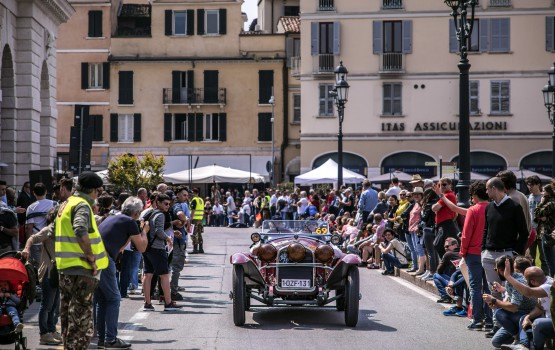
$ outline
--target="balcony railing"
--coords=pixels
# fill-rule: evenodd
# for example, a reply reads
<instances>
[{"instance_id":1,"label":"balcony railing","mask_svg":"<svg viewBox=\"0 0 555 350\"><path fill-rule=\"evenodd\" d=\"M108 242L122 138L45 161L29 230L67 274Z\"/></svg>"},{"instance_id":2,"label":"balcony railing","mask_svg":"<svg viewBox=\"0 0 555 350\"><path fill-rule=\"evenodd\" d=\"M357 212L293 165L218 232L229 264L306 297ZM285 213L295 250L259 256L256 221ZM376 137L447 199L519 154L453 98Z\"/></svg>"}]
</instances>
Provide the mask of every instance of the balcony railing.
<instances>
[{"instance_id":1,"label":"balcony railing","mask_svg":"<svg viewBox=\"0 0 555 350\"><path fill-rule=\"evenodd\" d=\"M334 11L336 10L335 5L335 1L333 0L318 0L318 11Z\"/></svg>"},{"instance_id":2,"label":"balcony railing","mask_svg":"<svg viewBox=\"0 0 555 350\"><path fill-rule=\"evenodd\" d=\"M329 73L333 74L335 68L338 64L337 59L338 56L331 54L321 54L314 56L313 67L313 73L325 74Z\"/></svg>"},{"instance_id":3,"label":"balcony railing","mask_svg":"<svg viewBox=\"0 0 555 350\"><path fill-rule=\"evenodd\" d=\"M402 9L403 7L403 1L401 0L383 0L382 7L382 9Z\"/></svg>"},{"instance_id":4,"label":"balcony railing","mask_svg":"<svg viewBox=\"0 0 555 350\"><path fill-rule=\"evenodd\" d=\"M290 58L291 60L290 64L291 68L291 75L294 76L299 76L300 74L301 57L299 56L294 56Z\"/></svg>"},{"instance_id":5,"label":"balcony railing","mask_svg":"<svg viewBox=\"0 0 555 350\"><path fill-rule=\"evenodd\" d=\"M511 5L511 0L489 0L489 6L492 7L510 7Z\"/></svg>"},{"instance_id":6,"label":"balcony railing","mask_svg":"<svg viewBox=\"0 0 555 350\"><path fill-rule=\"evenodd\" d=\"M379 68L380 73L403 73L405 70L405 61L403 53L381 53L380 56L380 70Z\"/></svg>"},{"instance_id":7,"label":"balcony railing","mask_svg":"<svg viewBox=\"0 0 555 350\"><path fill-rule=\"evenodd\" d=\"M176 92L171 88L163 88L163 104L170 105L189 104L193 104L197 105L202 104L226 104L226 88L210 88L206 89L200 88L183 88Z\"/></svg>"}]
</instances>

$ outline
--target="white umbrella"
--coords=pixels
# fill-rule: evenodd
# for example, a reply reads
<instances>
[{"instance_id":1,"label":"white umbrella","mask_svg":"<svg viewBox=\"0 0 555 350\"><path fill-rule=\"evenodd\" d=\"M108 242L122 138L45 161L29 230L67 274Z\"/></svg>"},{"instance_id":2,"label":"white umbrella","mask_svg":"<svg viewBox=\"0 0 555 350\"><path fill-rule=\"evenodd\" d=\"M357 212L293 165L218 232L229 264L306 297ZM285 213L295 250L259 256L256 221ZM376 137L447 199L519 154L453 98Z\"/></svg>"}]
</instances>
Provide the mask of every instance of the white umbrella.
<instances>
[{"instance_id":1,"label":"white umbrella","mask_svg":"<svg viewBox=\"0 0 555 350\"><path fill-rule=\"evenodd\" d=\"M527 177L532 176L538 176L542 182L548 182L552 180L552 178L548 176L530 170L524 169L512 168L507 169L510 170L516 175L518 181L526 180Z\"/></svg>"},{"instance_id":2,"label":"white umbrella","mask_svg":"<svg viewBox=\"0 0 555 350\"><path fill-rule=\"evenodd\" d=\"M294 182L296 184L301 184L305 185L331 183L337 183L338 168L338 164L330 158L326 162L317 168L295 177ZM343 168L343 179L344 183L360 183L364 180L364 176Z\"/></svg>"},{"instance_id":3,"label":"white umbrella","mask_svg":"<svg viewBox=\"0 0 555 350\"><path fill-rule=\"evenodd\" d=\"M261 183L265 182L264 176L257 173L251 172L230 168L223 167L216 165L211 165L190 170L189 169L165 175L164 176L164 181L175 183L209 183L218 182L241 183Z\"/></svg>"}]
</instances>

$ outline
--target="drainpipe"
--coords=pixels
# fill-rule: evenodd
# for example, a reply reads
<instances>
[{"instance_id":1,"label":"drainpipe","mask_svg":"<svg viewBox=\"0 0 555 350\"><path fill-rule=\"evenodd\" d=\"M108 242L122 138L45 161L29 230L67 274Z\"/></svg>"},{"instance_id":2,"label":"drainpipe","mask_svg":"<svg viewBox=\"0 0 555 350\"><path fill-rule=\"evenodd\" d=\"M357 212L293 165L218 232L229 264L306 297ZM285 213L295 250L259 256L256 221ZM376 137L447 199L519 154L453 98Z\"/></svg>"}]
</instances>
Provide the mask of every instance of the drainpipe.
<instances>
[{"instance_id":1,"label":"drainpipe","mask_svg":"<svg viewBox=\"0 0 555 350\"><path fill-rule=\"evenodd\" d=\"M284 172L285 168L284 160L284 156L285 150L288 145L288 130L289 122L288 95L289 88L288 85L288 70L286 62L287 58L285 57L283 60L282 74L283 84L283 98L282 96L283 104L283 140L281 146L280 157L280 176L283 183Z\"/></svg>"}]
</instances>

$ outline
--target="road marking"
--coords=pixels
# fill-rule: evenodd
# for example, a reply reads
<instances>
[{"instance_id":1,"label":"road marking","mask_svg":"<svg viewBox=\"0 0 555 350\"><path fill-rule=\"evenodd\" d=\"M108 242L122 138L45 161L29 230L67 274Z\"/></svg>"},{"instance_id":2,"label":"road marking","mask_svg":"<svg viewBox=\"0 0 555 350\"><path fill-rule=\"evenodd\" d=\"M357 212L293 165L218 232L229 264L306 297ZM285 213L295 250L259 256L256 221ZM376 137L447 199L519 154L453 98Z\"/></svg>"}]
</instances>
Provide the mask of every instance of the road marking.
<instances>
[{"instance_id":1,"label":"road marking","mask_svg":"<svg viewBox=\"0 0 555 350\"><path fill-rule=\"evenodd\" d=\"M411 290L435 302L437 301L437 296L429 292L424 290L405 280L398 277L390 276L388 277L393 280ZM449 309L452 305L448 304L438 303L446 309Z\"/></svg>"},{"instance_id":2,"label":"road marking","mask_svg":"<svg viewBox=\"0 0 555 350\"><path fill-rule=\"evenodd\" d=\"M117 331L122 334L119 338L126 341L131 341L134 337L132 332L138 331L143 325L143 323L139 322L144 320L148 317L151 312L146 312L142 311L142 306L129 320L127 324L122 328Z\"/></svg>"}]
</instances>

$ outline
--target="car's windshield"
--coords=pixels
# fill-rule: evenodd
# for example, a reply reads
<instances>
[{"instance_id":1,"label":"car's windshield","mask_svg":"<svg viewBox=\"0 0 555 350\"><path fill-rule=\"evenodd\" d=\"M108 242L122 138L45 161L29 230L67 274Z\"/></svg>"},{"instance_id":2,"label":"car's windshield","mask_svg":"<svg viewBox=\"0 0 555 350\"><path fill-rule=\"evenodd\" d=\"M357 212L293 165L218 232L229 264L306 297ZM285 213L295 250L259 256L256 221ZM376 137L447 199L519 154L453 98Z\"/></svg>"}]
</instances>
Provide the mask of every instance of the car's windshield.
<instances>
[{"instance_id":1,"label":"car's windshield","mask_svg":"<svg viewBox=\"0 0 555 350\"><path fill-rule=\"evenodd\" d=\"M329 234L329 228L328 223L324 221L308 220L265 220L262 225L262 228L261 232L266 233L281 233L288 234L292 233L307 234Z\"/></svg>"}]
</instances>

